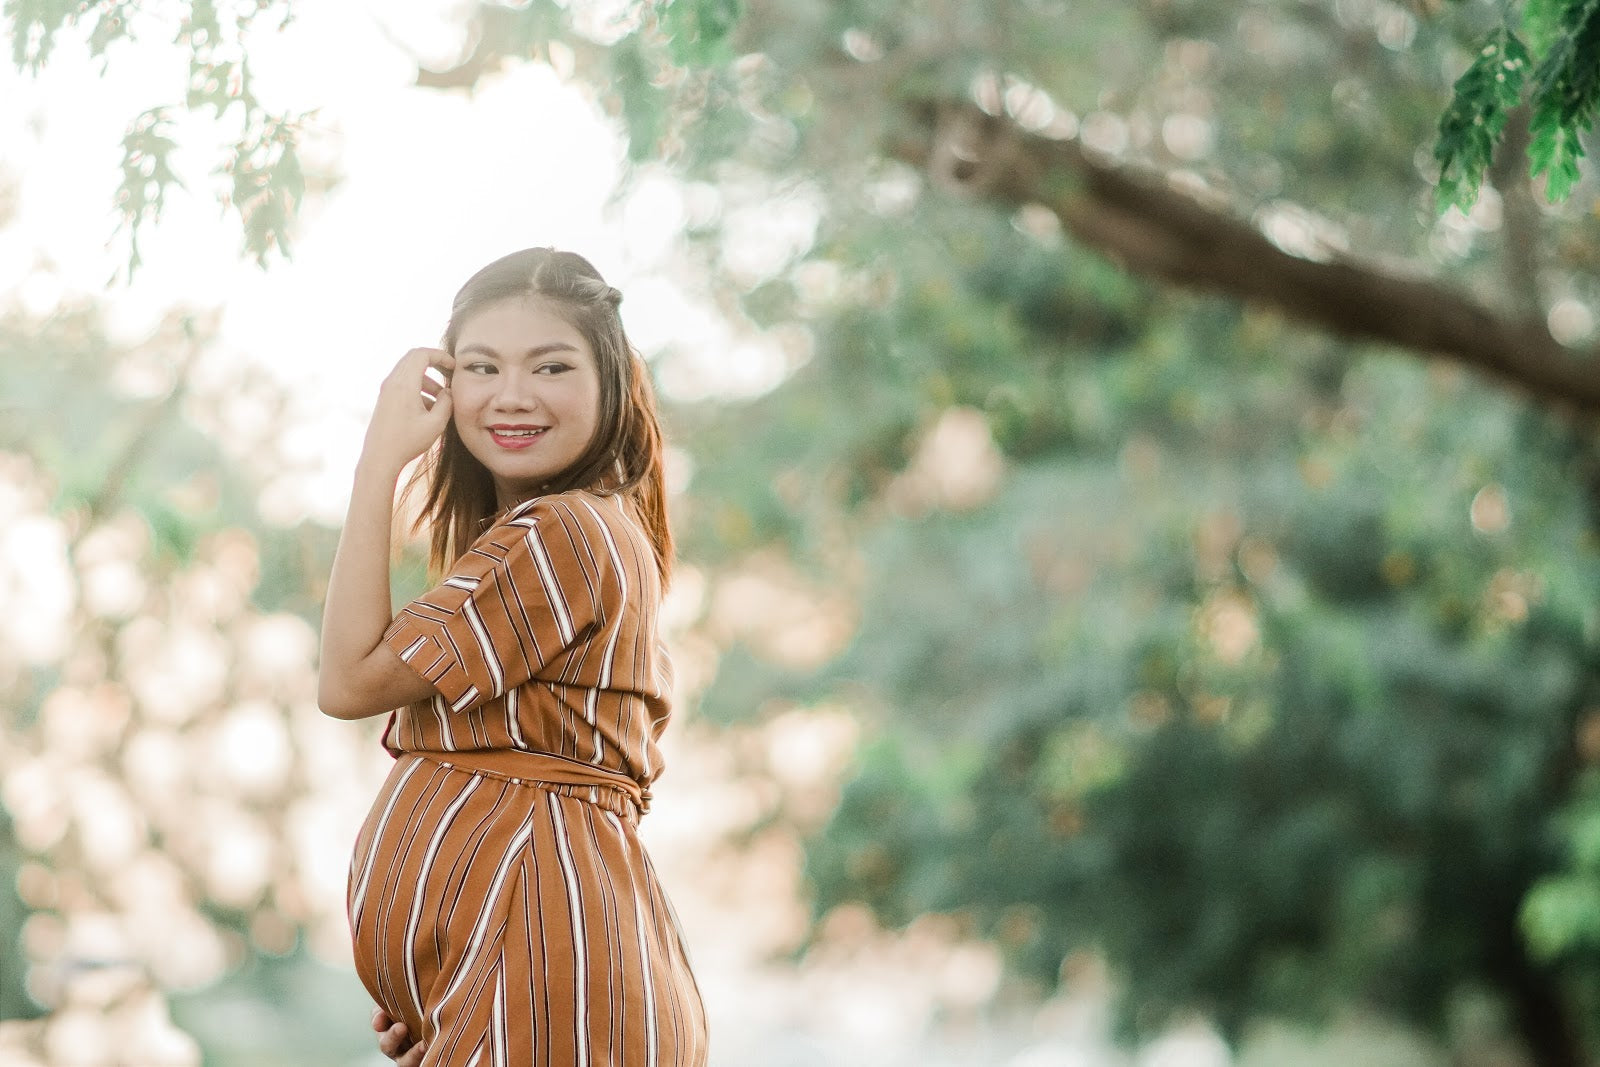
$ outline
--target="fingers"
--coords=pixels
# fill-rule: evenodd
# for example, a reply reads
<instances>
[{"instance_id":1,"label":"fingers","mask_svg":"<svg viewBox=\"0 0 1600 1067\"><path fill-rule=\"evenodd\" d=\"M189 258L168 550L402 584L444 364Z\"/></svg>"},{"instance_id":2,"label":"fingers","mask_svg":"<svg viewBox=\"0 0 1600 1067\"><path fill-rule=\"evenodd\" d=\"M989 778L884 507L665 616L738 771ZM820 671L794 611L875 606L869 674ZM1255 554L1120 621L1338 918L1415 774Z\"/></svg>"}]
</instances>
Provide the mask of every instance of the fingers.
<instances>
[{"instance_id":1,"label":"fingers","mask_svg":"<svg viewBox=\"0 0 1600 1067\"><path fill-rule=\"evenodd\" d=\"M442 395L448 394L449 388L448 382L443 382L430 377L424 377L421 386L420 392L423 409L429 411Z\"/></svg>"},{"instance_id":2,"label":"fingers","mask_svg":"<svg viewBox=\"0 0 1600 1067\"><path fill-rule=\"evenodd\" d=\"M438 387L436 391L431 396L425 395L423 403L431 424L438 432L442 432L453 411L451 391L447 385Z\"/></svg>"},{"instance_id":3,"label":"fingers","mask_svg":"<svg viewBox=\"0 0 1600 1067\"><path fill-rule=\"evenodd\" d=\"M420 348L410 350L400 364L430 377L447 382L455 366L455 360L450 354L441 349L431 348Z\"/></svg>"},{"instance_id":4,"label":"fingers","mask_svg":"<svg viewBox=\"0 0 1600 1067\"><path fill-rule=\"evenodd\" d=\"M438 358L448 358L447 354L438 349L424 348L413 348L398 360L390 372L388 379L396 381L413 381L419 375Z\"/></svg>"},{"instance_id":5,"label":"fingers","mask_svg":"<svg viewBox=\"0 0 1600 1067\"><path fill-rule=\"evenodd\" d=\"M398 1060L401 1056L409 1052L415 1046L404 1023L394 1023L379 1035L377 1043L380 1051L389 1058Z\"/></svg>"},{"instance_id":6,"label":"fingers","mask_svg":"<svg viewBox=\"0 0 1600 1067\"><path fill-rule=\"evenodd\" d=\"M398 360L385 379L385 387L397 389L410 389L420 382L425 386L433 382L447 382L454 367L454 360L444 350L431 348L413 348Z\"/></svg>"},{"instance_id":7,"label":"fingers","mask_svg":"<svg viewBox=\"0 0 1600 1067\"><path fill-rule=\"evenodd\" d=\"M417 347L409 350L401 359L399 365L405 365L408 361L424 365L444 360L452 360L451 355L442 349L427 347Z\"/></svg>"},{"instance_id":8,"label":"fingers","mask_svg":"<svg viewBox=\"0 0 1600 1067\"><path fill-rule=\"evenodd\" d=\"M376 1008L372 1017L372 1028L379 1034L378 1046L381 1053L395 1062L398 1067L420 1067L426 1051L426 1045L421 1042L413 1042L404 1023L393 1021L382 1008Z\"/></svg>"},{"instance_id":9,"label":"fingers","mask_svg":"<svg viewBox=\"0 0 1600 1067\"><path fill-rule=\"evenodd\" d=\"M407 361L423 361L420 371L420 398L424 410L431 412L442 396L447 396L455 362L449 354L440 349L412 349L400 366L408 374L412 368L406 366Z\"/></svg>"},{"instance_id":10,"label":"fingers","mask_svg":"<svg viewBox=\"0 0 1600 1067\"><path fill-rule=\"evenodd\" d=\"M417 348L409 350L394 367L381 386L362 451L371 461L402 468L433 445L445 430L452 416L449 385L444 368L454 362L440 349Z\"/></svg>"}]
</instances>

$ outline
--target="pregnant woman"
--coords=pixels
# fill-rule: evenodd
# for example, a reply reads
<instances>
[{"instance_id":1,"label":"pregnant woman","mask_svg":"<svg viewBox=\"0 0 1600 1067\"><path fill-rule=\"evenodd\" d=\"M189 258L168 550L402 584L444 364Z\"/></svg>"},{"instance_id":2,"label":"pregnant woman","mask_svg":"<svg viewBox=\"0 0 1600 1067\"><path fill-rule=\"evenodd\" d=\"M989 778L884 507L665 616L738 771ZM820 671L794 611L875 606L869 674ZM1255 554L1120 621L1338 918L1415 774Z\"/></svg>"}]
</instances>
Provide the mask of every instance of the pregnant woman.
<instances>
[{"instance_id":1,"label":"pregnant woman","mask_svg":"<svg viewBox=\"0 0 1600 1067\"><path fill-rule=\"evenodd\" d=\"M612 1064L687 1067L706 1062L705 1014L673 911L636 832L663 764L657 743L669 717L670 673L657 636L658 608L673 556L663 485L661 438L647 371L622 330L618 294L581 255L535 247L496 260L469 279L455 298L442 349L412 349L385 379L366 437L327 592L318 701L327 714L347 720L391 712L382 741L396 761L356 840L347 895L358 973L376 1002L384 1051L427 1067ZM436 586L394 614L390 599L390 544L397 482L405 465L426 451L417 475Z\"/></svg>"}]
</instances>

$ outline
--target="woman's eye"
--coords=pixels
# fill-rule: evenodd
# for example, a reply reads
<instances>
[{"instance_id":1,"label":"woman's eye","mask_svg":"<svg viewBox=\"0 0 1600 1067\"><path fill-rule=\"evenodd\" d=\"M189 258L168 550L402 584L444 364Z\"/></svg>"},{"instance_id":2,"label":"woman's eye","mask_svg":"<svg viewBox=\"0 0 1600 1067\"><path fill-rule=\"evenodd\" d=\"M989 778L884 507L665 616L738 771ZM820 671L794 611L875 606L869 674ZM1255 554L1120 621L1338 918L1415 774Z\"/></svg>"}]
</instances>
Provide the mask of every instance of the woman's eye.
<instances>
[{"instance_id":1,"label":"woman's eye","mask_svg":"<svg viewBox=\"0 0 1600 1067\"><path fill-rule=\"evenodd\" d=\"M467 364L464 369L469 373L482 375L495 373L496 369L492 364L481 362Z\"/></svg>"},{"instance_id":2,"label":"woman's eye","mask_svg":"<svg viewBox=\"0 0 1600 1067\"><path fill-rule=\"evenodd\" d=\"M536 373L548 374L552 375L562 373L571 369L571 365L557 362L555 363L547 363L540 366Z\"/></svg>"}]
</instances>

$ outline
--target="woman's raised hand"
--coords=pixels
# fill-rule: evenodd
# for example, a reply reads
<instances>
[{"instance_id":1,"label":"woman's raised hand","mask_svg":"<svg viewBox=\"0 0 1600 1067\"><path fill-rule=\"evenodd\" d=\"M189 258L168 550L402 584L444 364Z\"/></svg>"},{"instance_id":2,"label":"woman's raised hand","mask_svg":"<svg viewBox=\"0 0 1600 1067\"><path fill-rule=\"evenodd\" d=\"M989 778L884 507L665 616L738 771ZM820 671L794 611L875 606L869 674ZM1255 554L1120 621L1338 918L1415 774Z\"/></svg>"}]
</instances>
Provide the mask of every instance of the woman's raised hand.
<instances>
[{"instance_id":1,"label":"woman's raised hand","mask_svg":"<svg viewBox=\"0 0 1600 1067\"><path fill-rule=\"evenodd\" d=\"M363 453L371 459L393 466L396 471L426 450L441 435L449 421L452 410L449 378L455 362L444 350L433 348L413 348L399 361L383 382L366 436Z\"/></svg>"}]
</instances>

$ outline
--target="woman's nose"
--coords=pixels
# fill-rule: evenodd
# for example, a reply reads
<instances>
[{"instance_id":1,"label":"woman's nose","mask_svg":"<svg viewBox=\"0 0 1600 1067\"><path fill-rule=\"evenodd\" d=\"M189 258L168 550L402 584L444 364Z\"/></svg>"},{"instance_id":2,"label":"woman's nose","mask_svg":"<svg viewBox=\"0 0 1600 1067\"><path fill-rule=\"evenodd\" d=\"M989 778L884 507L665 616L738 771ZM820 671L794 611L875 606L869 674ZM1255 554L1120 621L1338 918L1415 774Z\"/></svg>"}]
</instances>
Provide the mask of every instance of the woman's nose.
<instances>
[{"instance_id":1,"label":"woman's nose","mask_svg":"<svg viewBox=\"0 0 1600 1067\"><path fill-rule=\"evenodd\" d=\"M500 375L499 387L496 393L496 405L508 410L529 410L539 406L539 392L536 376L530 373L519 371L511 371Z\"/></svg>"}]
</instances>

